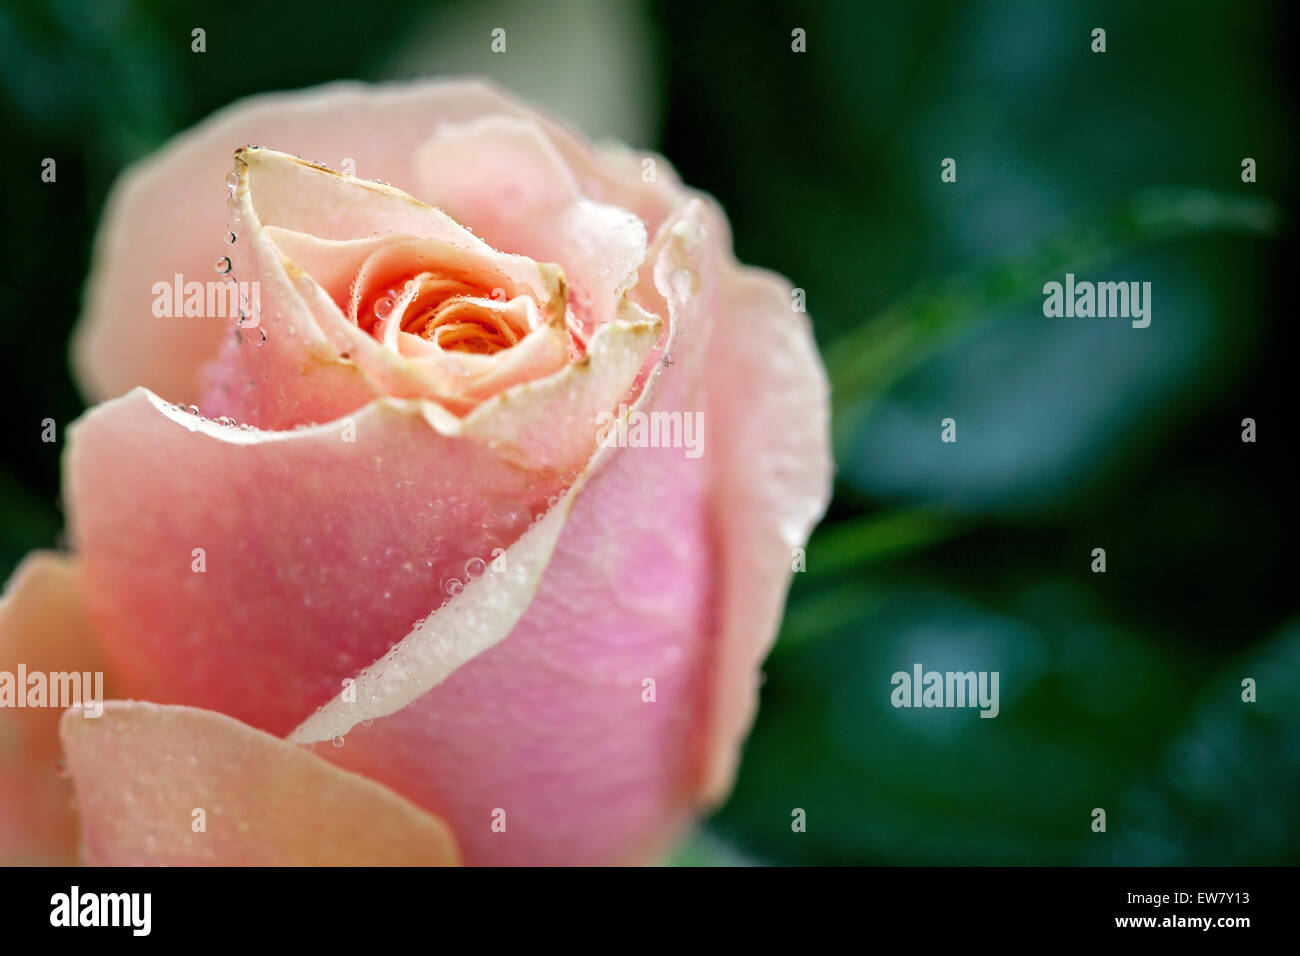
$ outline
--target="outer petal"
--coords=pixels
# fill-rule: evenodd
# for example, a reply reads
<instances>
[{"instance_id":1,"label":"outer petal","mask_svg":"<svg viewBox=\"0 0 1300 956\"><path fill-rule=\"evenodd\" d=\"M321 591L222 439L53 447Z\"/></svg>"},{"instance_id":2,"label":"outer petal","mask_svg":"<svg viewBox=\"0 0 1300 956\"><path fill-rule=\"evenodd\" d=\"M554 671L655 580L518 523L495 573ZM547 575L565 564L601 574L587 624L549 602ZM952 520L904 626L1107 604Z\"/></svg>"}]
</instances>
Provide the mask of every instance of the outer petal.
<instances>
[{"instance_id":1,"label":"outer petal","mask_svg":"<svg viewBox=\"0 0 1300 956\"><path fill-rule=\"evenodd\" d=\"M68 864L75 861L77 827L70 782L57 774L59 756L58 723L62 710L52 708L0 710L0 863ZM76 561L51 553L35 553L17 568L0 603L0 669L14 674L21 663L30 672L103 672L104 664L82 596ZM103 689L108 694L111 681Z\"/></svg>"},{"instance_id":2,"label":"outer petal","mask_svg":"<svg viewBox=\"0 0 1300 956\"><path fill-rule=\"evenodd\" d=\"M225 181L235 149L250 143L261 143L338 168L350 159L359 178L383 180L433 203L437 198L423 193L419 149L445 126L459 126L494 113L536 123L572 170L583 193L591 199L621 206L639 215L652 233L675 204L676 181L667 163L659 158L656 182L642 183L638 161L611 163L565 127L478 81L426 81L377 87L342 82L300 92L257 96L229 106L177 138L161 151L131 168L116 185L100 228L81 321L73 345L73 364L87 396L96 400L122 394L140 384L176 402L197 403L201 397L200 370L216 353L228 327L214 320L161 319L152 315L153 284L181 273L188 281L214 279L213 263L228 252Z\"/></svg>"},{"instance_id":3,"label":"outer petal","mask_svg":"<svg viewBox=\"0 0 1300 956\"><path fill-rule=\"evenodd\" d=\"M342 681L376 659L447 598L449 581L463 577L466 562L510 544L563 485L562 475L525 472L477 442L446 437L430 426L419 403L380 402L341 422L287 433L261 432L217 425L169 406L142 389L89 411L70 431L64 466L70 529L83 560L89 605L128 696L219 710L279 735L287 732L315 707L338 692Z\"/></svg>"},{"instance_id":4,"label":"outer petal","mask_svg":"<svg viewBox=\"0 0 1300 956\"><path fill-rule=\"evenodd\" d=\"M776 636L790 580L794 548L802 546L830 500L833 469L829 438L829 385L805 314L792 311L791 284L773 274L736 265L730 254L725 222L719 212L713 217L713 241L724 253L716 267L722 275L707 362L710 370L708 414L712 429L710 459L715 471L711 498L719 550L721 635L714 670L711 717L702 785L705 800L720 803L731 786L742 745L756 711L760 667Z\"/></svg>"},{"instance_id":5,"label":"outer petal","mask_svg":"<svg viewBox=\"0 0 1300 956\"><path fill-rule=\"evenodd\" d=\"M84 720L73 710L61 721L62 736L81 811L85 861L96 865L456 865L460 856L447 825L376 783L341 770L306 751L212 711L130 702L110 702L100 720ZM201 828L195 810L203 810Z\"/></svg>"}]
</instances>

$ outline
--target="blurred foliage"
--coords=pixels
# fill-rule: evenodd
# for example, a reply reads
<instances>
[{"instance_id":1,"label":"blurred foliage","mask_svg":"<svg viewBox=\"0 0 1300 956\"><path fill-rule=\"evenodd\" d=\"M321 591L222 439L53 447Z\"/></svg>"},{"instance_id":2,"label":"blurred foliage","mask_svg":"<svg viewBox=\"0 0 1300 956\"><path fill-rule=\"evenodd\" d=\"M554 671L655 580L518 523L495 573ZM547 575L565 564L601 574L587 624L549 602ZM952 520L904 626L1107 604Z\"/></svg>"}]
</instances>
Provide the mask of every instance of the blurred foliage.
<instances>
[{"instance_id":1,"label":"blurred foliage","mask_svg":"<svg viewBox=\"0 0 1300 956\"><path fill-rule=\"evenodd\" d=\"M0 388L9 426L0 476L0 562L7 572L28 550L57 542L58 446L39 442L41 419L67 424L83 407L65 365L92 233L109 186L121 168L213 110L245 94L334 80L456 71L489 74L573 117L595 136L618 135L667 154L687 182L713 192L728 210L740 258L786 273L804 290L833 381L838 479L832 512L811 540L767 674L762 707L733 797L673 863L1252 863L1300 861L1300 631L1291 544L1298 508L1287 450L1296 336L1285 276L1294 255L1294 87L1282 71L1292 7L1281 3L947 2L729 2L366 3L362 32L355 3L329 0L300 5L234 0L206 10L159 0L0 0L0 118L7 135L2 252L10 299L0 330L7 371ZM984 721L968 710L893 710L888 675L919 660L929 669L1000 670L1001 715ZM1070 271L1081 279L1152 281L1153 324L1042 317L1041 285ZM485 32L499 21L513 30L505 59L489 55ZM38 183L43 156L59 157L58 188ZM1108 573L1089 573L1090 550L1107 548ZM1240 442L1241 418L1259 421L1259 443ZM1240 703L1240 680L1258 680L1259 703ZM958 420L958 443L938 441L943 417ZM1259 183L1240 182L1242 157L1257 159ZM207 54L189 52L192 27L207 29ZM1108 833L1090 832L1092 807L1107 808ZM1107 53L1088 50L1094 26L1107 29ZM807 30L808 53L790 52L792 28ZM940 182L940 161L957 159L958 182ZM792 809L807 810L807 833L791 832Z\"/></svg>"}]
</instances>

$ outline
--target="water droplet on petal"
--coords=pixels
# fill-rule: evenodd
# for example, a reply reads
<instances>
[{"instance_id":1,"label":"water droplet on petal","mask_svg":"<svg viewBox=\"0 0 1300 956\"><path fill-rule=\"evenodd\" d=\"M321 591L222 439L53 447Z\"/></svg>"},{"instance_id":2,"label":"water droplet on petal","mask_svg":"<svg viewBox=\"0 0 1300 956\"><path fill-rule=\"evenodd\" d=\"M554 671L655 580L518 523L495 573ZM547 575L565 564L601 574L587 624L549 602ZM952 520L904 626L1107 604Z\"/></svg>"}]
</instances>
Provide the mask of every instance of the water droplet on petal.
<instances>
[{"instance_id":1,"label":"water droplet on petal","mask_svg":"<svg viewBox=\"0 0 1300 956\"><path fill-rule=\"evenodd\" d=\"M226 275L231 271L232 265L230 258L226 256L222 256L215 261L214 268L219 275Z\"/></svg>"},{"instance_id":2,"label":"water droplet on petal","mask_svg":"<svg viewBox=\"0 0 1300 956\"><path fill-rule=\"evenodd\" d=\"M334 737L332 740L333 747L340 748L344 746L345 741L343 736L339 735Z\"/></svg>"}]
</instances>

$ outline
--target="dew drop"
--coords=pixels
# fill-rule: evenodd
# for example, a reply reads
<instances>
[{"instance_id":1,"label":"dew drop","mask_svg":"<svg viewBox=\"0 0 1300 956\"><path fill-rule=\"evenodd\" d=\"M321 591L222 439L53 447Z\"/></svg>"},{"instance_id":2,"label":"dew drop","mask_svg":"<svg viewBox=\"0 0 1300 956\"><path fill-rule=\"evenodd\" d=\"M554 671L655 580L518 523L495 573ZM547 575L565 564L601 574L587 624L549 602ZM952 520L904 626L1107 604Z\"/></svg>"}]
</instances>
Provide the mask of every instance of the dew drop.
<instances>
[{"instance_id":1,"label":"dew drop","mask_svg":"<svg viewBox=\"0 0 1300 956\"><path fill-rule=\"evenodd\" d=\"M450 578L445 581L443 587L444 591L450 596L454 596L458 595L463 591L464 587L463 583L458 578Z\"/></svg>"},{"instance_id":2,"label":"dew drop","mask_svg":"<svg viewBox=\"0 0 1300 956\"><path fill-rule=\"evenodd\" d=\"M466 561L464 566L465 572L467 577L472 579L481 576L486 569L486 562L481 558L475 557Z\"/></svg>"},{"instance_id":3,"label":"dew drop","mask_svg":"<svg viewBox=\"0 0 1300 956\"><path fill-rule=\"evenodd\" d=\"M395 306L395 300L390 294L386 294L376 300L373 307L373 311L376 317L382 320L387 318L392 312Z\"/></svg>"},{"instance_id":4,"label":"dew drop","mask_svg":"<svg viewBox=\"0 0 1300 956\"><path fill-rule=\"evenodd\" d=\"M236 236L234 232L228 232L225 241L229 244L234 244L236 241Z\"/></svg>"},{"instance_id":5,"label":"dew drop","mask_svg":"<svg viewBox=\"0 0 1300 956\"><path fill-rule=\"evenodd\" d=\"M343 736L339 735L334 737L332 740L333 747L340 748L344 746L345 741Z\"/></svg>"},{"instance_id":6,"label":"dew drop","mask_svg":"<svg viewBox=\"0 0 1300 956\"><path fill-rule=\"evenodd\" d=\"M226 256L222 256L215 261L214 268L219 275L226 275L231 272L232 264L230 258Z\"/></svg>"}]
</instances>

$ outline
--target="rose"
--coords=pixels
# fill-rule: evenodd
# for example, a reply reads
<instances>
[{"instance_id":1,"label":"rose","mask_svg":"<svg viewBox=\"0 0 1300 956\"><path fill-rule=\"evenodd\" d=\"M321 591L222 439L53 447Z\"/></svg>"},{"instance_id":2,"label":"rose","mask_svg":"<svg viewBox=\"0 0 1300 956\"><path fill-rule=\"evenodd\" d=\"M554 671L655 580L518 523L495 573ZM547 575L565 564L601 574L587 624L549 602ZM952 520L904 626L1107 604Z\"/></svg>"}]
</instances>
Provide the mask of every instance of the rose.
<instances>
[{"instance_id":1,"label":"rose","mask_svg":"<svg viewBox=\"0 0 1300 956\"><path fill-rule=\"evenodd\" d=\"M69 430L63 482L74 555L35 555L17 571L0 608L0 666L105 668L112 698L97 721L68 710L60 729L70 782L52 779L56 711L0 712L18 738L5 768L0 853L53 860L70 853L77 824L88 862L390 862L577 863L649 861L727 791L756 702L757 668L775 635L793 560L829 496L827 384L807 326L784 280L734 263L725 219L711 199L682 187L663 159L592 147L563 126L475 82L371 88L345 84L231 106L129 172L115 190L101 229L73 362L96 406ZM237 282L244 291L237 320L155 315L153 299L172 282ZM74 786L76 815L50 794ZM315 164L355 167L356 178Z\"/></svg>"}]
</instances>

